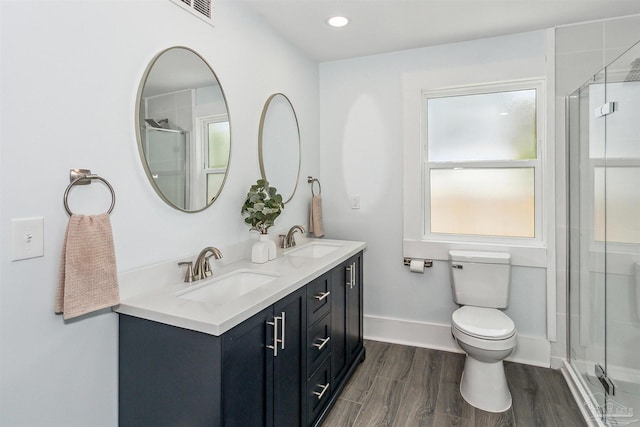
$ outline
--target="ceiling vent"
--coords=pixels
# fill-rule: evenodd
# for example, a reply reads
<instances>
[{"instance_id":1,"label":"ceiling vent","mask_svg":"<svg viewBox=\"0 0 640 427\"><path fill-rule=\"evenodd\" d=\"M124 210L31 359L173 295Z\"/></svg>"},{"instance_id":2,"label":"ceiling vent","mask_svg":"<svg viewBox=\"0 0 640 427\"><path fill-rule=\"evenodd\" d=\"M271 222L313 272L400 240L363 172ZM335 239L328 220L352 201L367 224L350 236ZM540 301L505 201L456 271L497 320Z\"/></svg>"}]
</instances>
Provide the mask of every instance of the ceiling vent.
<instances>
[{"instance_id":1,"label":"ceiling vent","mask_svg":"<svg viewBox=\"0 0 640 427\"><path fill-rule=\"evenodd\" d=\"M212 0L170 0L175 4L213 26L213 13Z\"/></svg>"}]
</instances>

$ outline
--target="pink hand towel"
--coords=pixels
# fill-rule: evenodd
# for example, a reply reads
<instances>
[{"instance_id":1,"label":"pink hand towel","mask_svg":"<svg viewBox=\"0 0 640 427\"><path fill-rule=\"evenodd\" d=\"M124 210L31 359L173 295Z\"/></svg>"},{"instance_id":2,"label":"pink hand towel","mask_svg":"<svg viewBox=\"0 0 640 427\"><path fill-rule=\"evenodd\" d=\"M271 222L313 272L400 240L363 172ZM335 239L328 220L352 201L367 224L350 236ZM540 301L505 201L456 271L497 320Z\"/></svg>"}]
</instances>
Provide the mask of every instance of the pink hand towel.
<instances>
[{"instance_id":1,"label":"pink hand towel","mask_svg":"<svg viewBox=\"0 0 640 427\"><path fill-rule=\"evenodd\" d=\"M73 214L70 218L64 242L60 274L56 297L55 310L56 314L62 314L65 320L119 304L119 291L114 246L111 226L108 213L90 216Z\"/></svg>"},{"instance_id":2,"label":"pink hand towel","mask_svg":"<svg viewBox=\"0 0 640 427\"><path fill-rule=\"evenodd\" d=\"M310 209L309 232L313 234L317 238L324 236L323 222L322 215L322 200L320 194L312 196Z\"/></svg>"}]
</instances>

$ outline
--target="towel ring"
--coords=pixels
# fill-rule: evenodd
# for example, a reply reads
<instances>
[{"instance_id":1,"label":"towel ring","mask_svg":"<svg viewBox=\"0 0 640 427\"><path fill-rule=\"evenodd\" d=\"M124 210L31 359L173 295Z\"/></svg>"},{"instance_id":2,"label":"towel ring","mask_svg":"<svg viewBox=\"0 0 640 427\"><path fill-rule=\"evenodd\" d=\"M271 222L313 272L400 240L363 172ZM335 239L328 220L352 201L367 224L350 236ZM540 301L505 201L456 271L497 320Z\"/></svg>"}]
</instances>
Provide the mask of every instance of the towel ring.
<instances>
[{"instance_id":1,"label":"towel ring","mask_svg":"<svg viewBox=\"0 0 640 427\"><path fill-rule=\"evenodd\" d=\"M307 181L310 185L311 183L311 188L312 196L316 196L315 192L314 191L314 183L317 183L318 185L318 195L322 194L321 193L321 185L318 179L310 176L308 176Z\"/></svg>"},{"instance_id":2,"label":"towel ring","mask_svg":"<svg viewBox=\"0 0 640 427\"><path fill-rule=\"evenodd\" d=\"M64 193L63 201L65 209L69 215L73 215L73 213L70 209L68 205L68 195L71 188L75 185L81 185L89 183L91 182L80 182L86 180L91 180L96 179L104 183L109 189L112 197L112 201L110 206L106 214L111 214L115 205L115 193L113 188L108 181L101 177L97 175L88 174L86 175L81 175L74 179L67 187Z\"/></svg>"}]
</instances>

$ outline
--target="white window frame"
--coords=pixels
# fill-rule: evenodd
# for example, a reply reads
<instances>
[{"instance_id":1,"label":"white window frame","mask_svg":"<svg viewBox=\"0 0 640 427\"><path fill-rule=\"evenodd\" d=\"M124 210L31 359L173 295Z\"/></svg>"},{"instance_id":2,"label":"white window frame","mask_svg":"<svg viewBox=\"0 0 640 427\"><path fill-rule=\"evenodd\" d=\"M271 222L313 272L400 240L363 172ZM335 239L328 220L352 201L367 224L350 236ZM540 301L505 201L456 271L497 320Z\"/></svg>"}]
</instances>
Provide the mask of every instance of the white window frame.
<instances>
[{"instance_id":1,"label":"white window frame","mask_svg":"<svg viewBox=\"0 0 640 427\"><path fill-rule=\"evenodd\" d=\"M547 267L547 255L548 229L554 213L547 208L546 201L553 196L552 177L549 171L553 169L547 145L547 91L545 78L535 78L450 87L433 90L421 89L415 81L405 82L404 93L404 153L403 248L403 256L439 260L448 260L448 250L458 249L511 252L512 264L535 267ZM425 97L437 97L489 93L536 88L537 145L537 159L527 161L449 162L428 162L425 137L427 126L424 105ZM474 167L507 167L515 163L522 165L527 163L535 168L535 238L503 237L432 233L427 229L429 222L429 168Z\"/></svg>"},{"instance_id":2,"label":"white window frame","mask_svg":"<svg viewBox=\"0 0 640 427\"><path fill-rule=\"evenodd\" d=\"M201 141L202 158L201 165L202 163L202 168L199 174L200 175L199 179L203 182L205 190L205 202L209 204L208 197L208 176L212 174L226 174L228 167L224 168L208 168L209 148L209 125L217 123L229 122L229 117L225 114L219 114L217 115L211 115L199 117L198 122L197 129L199 129L200 134L199 141ZM219 196L219 190L215 197Z\"/></svg>"},{"instance_id":3,"label":"white window frame","mask_svg":"<svg viewBox=\"0 0 640 427\"><path fill-rule=\"evenodd\" d=\"M423 186L422 199L424 221L423 228L423 240L482 243L508 245L541 246L544 241L542 206L543 200L542 159L544 155L544 134L545 130L544 121L545 108L544 101L544 80L527 80L523 81L481 85L434 91L423 91L422 96L421 109L422 115L421 119L422 129L421 134L423 163L422 168ZM536 90L536 158L529 160L454 161L429 161L428 156L428 124L426 103L429 99L508 92L521 90ZM432 169L456 169L534 168L534 238L522 237L494 236L435 233L430 230L431 217L430 178Z\"/></svg>"}]
</instances>

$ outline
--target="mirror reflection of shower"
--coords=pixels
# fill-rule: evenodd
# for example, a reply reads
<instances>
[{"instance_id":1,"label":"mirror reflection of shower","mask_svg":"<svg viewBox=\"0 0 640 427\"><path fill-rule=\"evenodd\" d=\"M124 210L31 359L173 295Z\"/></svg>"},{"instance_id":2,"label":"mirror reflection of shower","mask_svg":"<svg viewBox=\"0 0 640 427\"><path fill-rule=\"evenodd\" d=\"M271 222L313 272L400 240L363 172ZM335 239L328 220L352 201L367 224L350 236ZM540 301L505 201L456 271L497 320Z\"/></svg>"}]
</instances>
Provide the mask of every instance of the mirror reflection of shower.
<instances>
[{"instance_id":1,"label":"mirror reflection of shower","mask_svg":"<svg viewBox=\"0 0 640 427\"><path fill-rule=\"evenodd\" d=\"M144 140L143 149L147 159L152 178L168 200L176 206L186 209L190 204L187 178L189 174L187 156L187 150L189 133L180 129L171 129L168 119L145 119Z\"/></svg>"},{"instance_id":2,"label":"mirror reflection of shower","mask_svg":"<svg viewBox=\"0 0 640 427\"><path fill-rule=\"evenodd\" d=\"M184 47L173 47L159 53L151 62L145 74L138 94L136 119L139 150L147 176L157 194L170 206L186 212L197 212L211 205L219 195L225 182L230 156L231 135L228 110L224 93L214 72L202 57L192 50Z\"/></svg>"}]
</instances>

